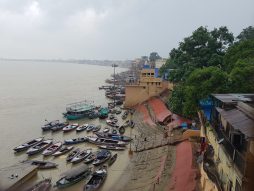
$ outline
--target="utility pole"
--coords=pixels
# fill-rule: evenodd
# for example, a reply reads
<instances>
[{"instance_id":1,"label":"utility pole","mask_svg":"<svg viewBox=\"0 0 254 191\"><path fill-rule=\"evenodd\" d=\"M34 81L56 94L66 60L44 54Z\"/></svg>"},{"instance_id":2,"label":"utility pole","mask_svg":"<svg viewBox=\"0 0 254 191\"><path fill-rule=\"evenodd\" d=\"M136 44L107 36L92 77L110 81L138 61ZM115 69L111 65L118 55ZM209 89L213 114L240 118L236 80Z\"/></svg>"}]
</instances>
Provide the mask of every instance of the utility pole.
<instances>
[{"instance_id":1,"label":"utility pole","mask_svg":"<svg viewBox=\"0 0 254 191\"><path fill-rule=\"evenodd\" d=\"M116 95L115 82L115 68L119 66L115 64L112 64L112 66L114 69L114 84L113 82L114 86L113 84L114 89L114 93L115 93L113 97L114 105L115 108L115 99Z\"/></svg>"}]
</instances>

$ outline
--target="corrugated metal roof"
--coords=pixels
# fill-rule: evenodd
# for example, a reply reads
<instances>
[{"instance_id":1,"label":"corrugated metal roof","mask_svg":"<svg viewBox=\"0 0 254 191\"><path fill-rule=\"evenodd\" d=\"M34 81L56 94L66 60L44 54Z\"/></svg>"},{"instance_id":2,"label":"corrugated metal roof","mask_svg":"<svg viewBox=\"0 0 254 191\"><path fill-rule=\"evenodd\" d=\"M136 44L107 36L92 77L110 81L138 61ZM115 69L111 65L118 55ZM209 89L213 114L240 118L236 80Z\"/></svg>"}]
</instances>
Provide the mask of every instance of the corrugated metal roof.
<instances>
[{"instance_id":1,"label":"corrugated metal roof","mask_svg":"<svg viewBox=\"0 0 254 191\"><path fill-rule=\"evenodd\" d=\"M229 111L218 108L216 108L217 110L225 120L227 120L230 125L235 129L238 130L243 133L246 137L250 138L254 138L254 120L253 120L246 115L241 111L237 109L227 110Z\"/></svg>"},{"instance_id":2,"label":"corrugated metal roof","mask_svg":"<svg viewBox=\"0 0 254 191\"><path fill-rule=\"evenodd\" d=\"M254 94L212 94L212 96L213 96L219 100L225 103L235 103L239 101L248 102L253 102L254 100Z\"/></svg>"}]
</instances>

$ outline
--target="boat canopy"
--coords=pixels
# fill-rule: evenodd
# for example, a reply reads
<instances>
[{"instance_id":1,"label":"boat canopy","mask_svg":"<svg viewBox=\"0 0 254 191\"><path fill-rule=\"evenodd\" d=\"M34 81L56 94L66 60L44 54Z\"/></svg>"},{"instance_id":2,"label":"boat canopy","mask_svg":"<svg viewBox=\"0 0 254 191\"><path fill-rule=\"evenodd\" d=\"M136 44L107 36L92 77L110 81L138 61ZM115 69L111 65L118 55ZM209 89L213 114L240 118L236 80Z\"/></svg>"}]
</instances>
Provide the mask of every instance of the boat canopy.
<instances>
[{"instance_id":1,"label":"boat canopy","mask_svg":"<svg viewBox=\"0 0 254 191\"><path fill-rule=\"evenodd\" d=\"M93 102L87 101L86 100L84 101L79 102L68 104L66 107L66 111L69 112L77 112L88 111L92 110L96 108Z\"/></svg>"},{"instance_id":2,"label":"boat canopy","mask_svg":"<svg viewBox=\"0 0 254 191\"><path fill-rule=\"evenodd\" d=\"M77 167L72 168L71 170L67 171L62 174L61 173L61 177L65 177L66 179L70 179L74 177L78 176L83 173L87 171L88 169L89 171L89 169L88 165L85 164Z\"/></svg>"}]
</instances>

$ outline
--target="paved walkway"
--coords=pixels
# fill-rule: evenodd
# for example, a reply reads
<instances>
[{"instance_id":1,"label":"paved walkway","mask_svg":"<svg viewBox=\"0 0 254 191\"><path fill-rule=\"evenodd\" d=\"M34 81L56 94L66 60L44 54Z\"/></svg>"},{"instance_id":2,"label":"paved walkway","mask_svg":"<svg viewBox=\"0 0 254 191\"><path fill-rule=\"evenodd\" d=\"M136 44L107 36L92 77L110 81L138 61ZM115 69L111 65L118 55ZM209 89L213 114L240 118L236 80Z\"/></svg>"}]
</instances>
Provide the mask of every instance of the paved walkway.
<instances>
[{"instance_id":1,"label":"paved walkway","mask_svg":"<svg viewBox=\"0 0 254 191\"><path fill-rule=\"evenodd\" d=\"M179 144L176 149L176 163L174 168L172 177L170 178L170 182L169 186L168 191L193 191L195 190L196 182L195 177L196 179L196 169L192 169L192 164L193 158L191 142L186 141Z\"/></svg>"}]
</instances>

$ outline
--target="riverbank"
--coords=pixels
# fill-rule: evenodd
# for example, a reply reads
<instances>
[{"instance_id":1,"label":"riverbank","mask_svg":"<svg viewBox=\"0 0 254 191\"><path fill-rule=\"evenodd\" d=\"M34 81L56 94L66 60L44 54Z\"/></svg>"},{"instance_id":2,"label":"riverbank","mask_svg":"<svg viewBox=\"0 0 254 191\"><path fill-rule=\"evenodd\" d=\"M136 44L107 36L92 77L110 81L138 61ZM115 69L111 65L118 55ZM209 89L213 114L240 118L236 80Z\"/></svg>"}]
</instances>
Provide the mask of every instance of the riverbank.
<instances>
[{"instance_id":1,"label":"riverbank","mask_svg":"<svg viewBox=\"0 0 254 191\"><path fill-rule=\"evenodd\" d=\"M137 133L132 144L131 148L134 152L128 165L123 174L119 178L117 182L118 184L113 186L111 190L128 191L178 191L182 190L191 191L196 188L196 168L192 166L195 159L191 142L189 142L188 138L182 133L181 129L174 129L168 130L167 126L162 126L157 124L156 119L158 119L158 111L153 109L156 106L150 107L151 102L163 104L158 98L153 98L152 102L149 101L136 107L136 111L133 116L133 119L136 124L136 129ZM162 111L163 114L168 113L171 111ZM167 108L162 107L167 110Z\"/></svg>"}]
</instances>

